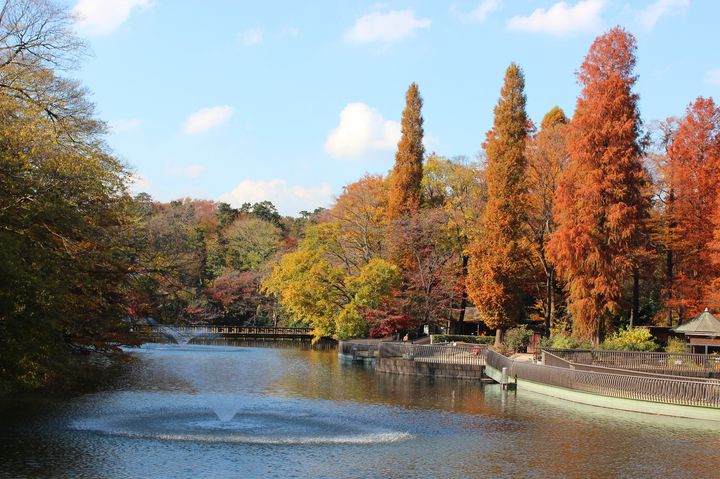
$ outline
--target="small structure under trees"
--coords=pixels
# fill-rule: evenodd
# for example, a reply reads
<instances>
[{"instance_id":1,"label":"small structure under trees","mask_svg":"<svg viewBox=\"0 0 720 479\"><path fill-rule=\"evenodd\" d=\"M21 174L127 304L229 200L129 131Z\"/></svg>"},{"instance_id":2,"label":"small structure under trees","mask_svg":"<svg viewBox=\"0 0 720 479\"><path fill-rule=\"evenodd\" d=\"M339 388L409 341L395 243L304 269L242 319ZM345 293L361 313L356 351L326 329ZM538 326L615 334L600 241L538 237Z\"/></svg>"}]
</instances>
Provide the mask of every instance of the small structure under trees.
<instances>
[{"instance_id":1,"label":"small structure under trees","mask_svg":"<svg viewBox=\"0 0 720 479\"><path fill-rule=\"evenodd\" d=\"M689 322L674 328L675 333L681 333L689 338L690 352L695 353L705 353L720 352L720 321L705 308L703 313Z\"/></svg>"}]
</instances>

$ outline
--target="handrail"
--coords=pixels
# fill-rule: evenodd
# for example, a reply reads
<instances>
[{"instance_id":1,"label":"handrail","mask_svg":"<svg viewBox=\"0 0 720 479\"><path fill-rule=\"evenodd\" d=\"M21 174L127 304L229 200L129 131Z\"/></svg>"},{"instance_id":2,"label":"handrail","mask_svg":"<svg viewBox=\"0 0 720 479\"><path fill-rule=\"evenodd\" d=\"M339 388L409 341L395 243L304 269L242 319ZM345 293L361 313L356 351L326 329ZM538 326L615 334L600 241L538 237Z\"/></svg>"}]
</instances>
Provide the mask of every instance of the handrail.
<instances>
[{"instance_id":1,"label":"handrail","mask_svg":"<svg viewBox=\"0 0 720 479\"><path fill-rule=\"evenodd\" d=\"M623 374L631 376L644 377L655 377L686 380L688 376L664 374L656 372L651 372L609 367L596 365L591 365L571 362L556 355L551 353L547 350L542 350L542 365L552 366L585 371L605 372L611 374ZM693 380L698 381L720 383L719 379L708 378L704 377L693 377Z\"/></svg>"},{"instance_id":2,"label":"handrail","mask_svg":"<svg viewBox=\"0 0 720 479\"><path fill-rule=\"evenodd\" d=\"M441 364L457 364L483 366L485 365L485 359L488 349L488 345L461 345L439 344L420 345L416 344L397 342L383 342L379 344L378 352L379 358L399 358L411 360L418 362Z\"/></svg>"},{"instance_id":3,"label":"handrail","mask_svg":"<svg viewBox=\"0 0 720 479\"><path fill-rule=\"evenodd\" d=\"M612 397L642 400L672 404L720 408L720 381L689 378L632 375L612 372L587 371L561 367L513 361L493 351L487 351L487 364L498 370L507 367L511 377L543 384Z\"/></svg>"},{"instance_id":4,"label":"handrail","mask_svg":"<svg viewBox=\"0 0 720 479\"><path fill-rule=\"evenodd\" d=\"M156 326L147 326L138 328L140 331L144 330L157 333L163 333L170 329L181 334L216 334L241 335L312 335L313 328L266 327L262 326L216 326L212 325L202 326L186 326L158 325Z\"/></svg>"},{"instance_id":5,"label":"handrail","mask_svg":"<svg viewBox=\"0 0 720 479\"><path fill-rule=\"evenodd\" d=\"M543 350L573 363L656 373L686 376L706 377L711 375L720 373L720 357L713 355L682 353L670 353L623 351L591 350L561 349L543 348Z\"/></svg>"}]
</instances>

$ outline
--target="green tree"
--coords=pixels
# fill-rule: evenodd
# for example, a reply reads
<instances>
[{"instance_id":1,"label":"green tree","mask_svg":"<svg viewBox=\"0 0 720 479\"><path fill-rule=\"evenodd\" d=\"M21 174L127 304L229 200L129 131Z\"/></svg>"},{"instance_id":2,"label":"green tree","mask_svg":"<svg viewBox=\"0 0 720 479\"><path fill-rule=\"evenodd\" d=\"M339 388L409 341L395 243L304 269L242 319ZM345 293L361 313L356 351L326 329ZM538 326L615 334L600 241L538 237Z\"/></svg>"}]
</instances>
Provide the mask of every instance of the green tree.
<instances>
[{"instance_id":1,"label":"green tree","mask_svg":"<svg viewBox=\"0 0 720 479\"><path fill-rule=\"evenodd\" d=\"M240 271L258 270L265 263L277 252L281 237L281 230L273 224L255 217L241 217L219 233L219 237L210 248L211 260L216 276L222 268L228 267Z\"/></svg>"}]
</instances>

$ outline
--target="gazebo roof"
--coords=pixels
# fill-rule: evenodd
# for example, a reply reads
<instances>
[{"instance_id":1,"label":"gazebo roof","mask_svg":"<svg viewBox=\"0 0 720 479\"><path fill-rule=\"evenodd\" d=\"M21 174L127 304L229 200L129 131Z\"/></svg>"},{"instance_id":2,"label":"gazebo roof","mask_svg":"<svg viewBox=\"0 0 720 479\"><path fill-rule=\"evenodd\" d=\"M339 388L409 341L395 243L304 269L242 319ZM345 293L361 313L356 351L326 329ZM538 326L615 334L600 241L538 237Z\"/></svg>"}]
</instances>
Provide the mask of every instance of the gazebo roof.
<instances>
[{"instance_id":1,"label":"gazebo roof","mask_svg":"<svg viewBox=\"0 0 720 479\"><path fill-rule=\"evenodd\" d=\"M711 314L707 308L701 315L690 321L673 329L676 332L694 336L720 336L720 321Z\"/></svg>"}]
</instances>

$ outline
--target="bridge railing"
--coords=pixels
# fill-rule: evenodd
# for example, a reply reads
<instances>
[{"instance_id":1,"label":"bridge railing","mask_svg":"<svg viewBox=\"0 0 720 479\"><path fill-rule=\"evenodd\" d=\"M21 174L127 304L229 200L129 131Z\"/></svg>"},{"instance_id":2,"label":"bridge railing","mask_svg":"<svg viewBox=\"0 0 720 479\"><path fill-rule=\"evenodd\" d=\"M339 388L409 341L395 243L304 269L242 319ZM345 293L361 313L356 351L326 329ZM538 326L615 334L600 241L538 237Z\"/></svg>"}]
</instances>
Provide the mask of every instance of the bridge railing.
<instances>
[{"instance_id":1,"label":"bridge railing","mask_svg":"<svg viewBox=\"0 0 720 479\"><path fill-rule=\"evenodd\" d=\"M178 332L184 334L216 334L239 335L311 335L314 328L297 328L275 327L251 326L242 327L236 326L176 326L161 325L149 327L152 332L162 332L169 327Z\"/></svg>"},{"instance_id":2,"label":"bridge railing","mask_svg":"<svg viewBox=\"0 0 720 479\"><path fill-rule=\"evenodd\" d=\"M720 408L720 380L706 379L631 375L612 372L587 371L561 367L514 361L493 351L487 351L487 364L500 371L507 366L510 377L547 385L612 397L641 400L680 405Z\"/></svg>"},{"instance_id":3,"label":"bridge railing","mask_svg":"<svg viewBox=\"0 0 720 479\"><path fill-rule=\"evenodd\" d=\"M384 342L379 345L378 354L380 358L395 358L410 359L417 362L433 363L438 364L458 364L484 366L486 354L488 350L488 345L449 345L443 344L421 345L397 342Z\"/></svg>"},{"instance_id":4,"label":"bridge railing","mask_svg":"<svg viewBox=\"0 0 720 479\"><path fill-rule=\"evenodd\" d=\"M572 363L621 369L641 371L663 374L687 376L707 377L711 375L720 373L720 357L712 355L681 353L620 351L594 350L558 349L542 349L545 351Z\"/></svg>"}]
</instances>

